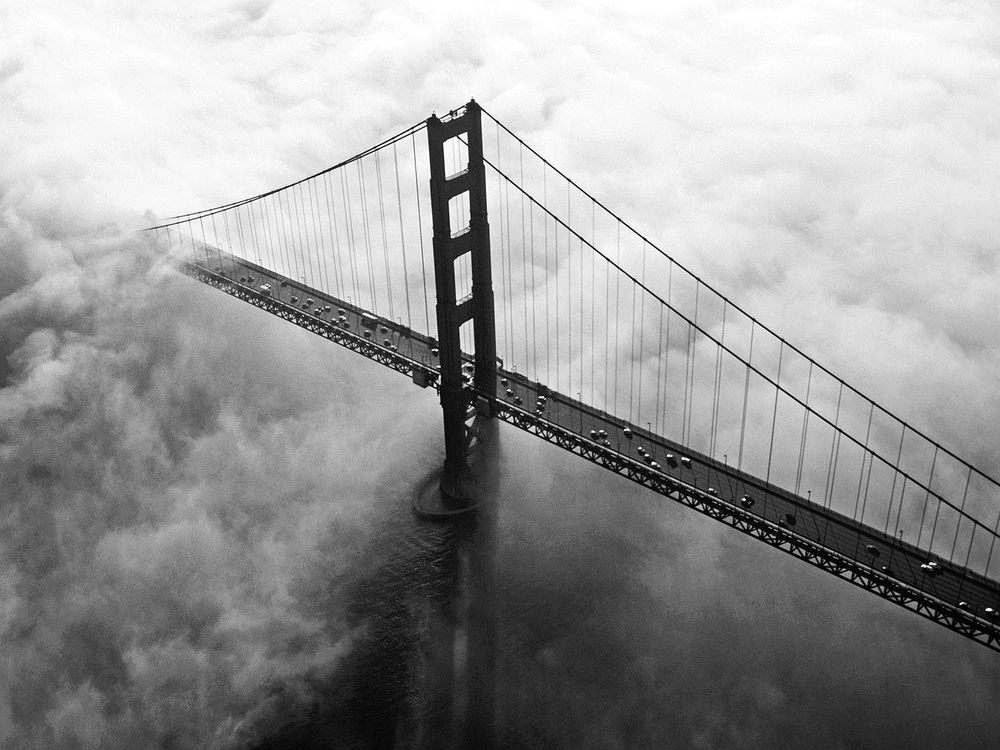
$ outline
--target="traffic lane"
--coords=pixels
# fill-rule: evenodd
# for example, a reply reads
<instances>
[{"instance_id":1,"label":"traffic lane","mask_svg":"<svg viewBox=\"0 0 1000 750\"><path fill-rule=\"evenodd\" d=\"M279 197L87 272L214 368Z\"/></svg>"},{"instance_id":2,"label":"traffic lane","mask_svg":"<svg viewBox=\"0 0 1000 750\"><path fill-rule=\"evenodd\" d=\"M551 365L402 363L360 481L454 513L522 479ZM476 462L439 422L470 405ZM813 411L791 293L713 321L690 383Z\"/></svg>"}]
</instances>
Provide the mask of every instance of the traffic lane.
<instances>
[{"instance_id":1,"label":"traffic lane","mask_svg":"<svg viewBox=\"0 0 1000 750\"><path fill-rule=\"evenodd\" d=\"M818 508L804 498L789 499L782 491L771 491L759 481L748 481L722 469L703 457L663 438L632 426L632 439L625 436L623 421L604 415L559 394L508 373L507 383L501 381L497 396L584 439L648 466L655 462L659 472L706 492L718 496L729 504L779 525L800 536L947 603L959 606L982 617L987 616L986 608L998 609L1000 587L963 574L960 568L942 560L934 574L921 567L933 559L929 554L910 545L900 543L875 529L870 530L830 510ZM740 501L745 496L752 498L754 504L747 509ZM666 460L667 453L674 456L677 465L671 466ZM691 459L689 466L681 462L681 456ZM591 436L592 430L598 433L597 438ZM637 452L641 445L646 454ZM868 550L870 545L878 555Z\"/></svg>"},{"instance_id":2,"label":"traffic lane","mask_svg":"<svg viewBox=\"0 0 1000 750\"><path fill-rule=\"evenodd\" d=\"M848 519L838 519L828 511L818 511L774 494L763 492L756 486L739 481L710 467L694 466L703 471L706 483L724 488L726 499L732 502L746 495L762 497L764 505L759 515L769 520L780 522L786 514L791 514L795 521L782 524L798 535L808 539L947 603L960 606L980 616L987 616L986 607L997 608L997 588L962 573L961 568L947 563L938 563L937 572L929 572L924 566L933 560L926 552L895 540L876 530L872 531L856 525Z\"/></svg>"},{"instance_id":3,"label":"traffic lane","mask_svg":"<svg viewBox=\"0 0 1000 750\"><path fill-rule=\"evenodd\" d=\"M958 605L962 602L975 614L984 615L987 607L997 608L998 589L961 573L947 562L933 575L920 566L928 563L928 554L908 546L896 544L884 534L858 527L852 520L816 508L805 498L792 499L722 470L694 452L640 428L632 428L632 440L626 437L623 423L514 374L499 371L496 396L599 445L645 465L657 464L660 472L708 493L714 490L725 501L759 517L781 525L803 537L946 602ZM413 334L399 322L379 317L374 327L365 327L364 311L348 302L248 261L220 253L220 267L211 270L259 292L266 283L272 298L373 340L378 345L432 367L437 364L431 339ZM753 506L746 508L739 502L745 495L754 499ZM675 455L675 466L668 463L666 455ZM690 466L680 462L682 455L691 460ZM869 545L879 552L876 557L869 550ZM471 361L471 355L463 355L466 361Z\"/></svg>"},{"instance_id":4,"label":"traffic lane","mask_svg":"<svg viewBox=\"0 0 1000 750\"><path fill-rule=\"evenodd\" d=\"M316 319L335 324L360 335L389 350L397 352L416 362L432 367L436 365L432 342L428 337L416 333L401 323L376 315L377 321L375 328L365 326L364 310L349 302L246 260L234 257L224 259L222 275L232 282L241 284L261 294L261 286L269 285L268 296L298 310L313 315Z\"/></svg>"}]
</instances>

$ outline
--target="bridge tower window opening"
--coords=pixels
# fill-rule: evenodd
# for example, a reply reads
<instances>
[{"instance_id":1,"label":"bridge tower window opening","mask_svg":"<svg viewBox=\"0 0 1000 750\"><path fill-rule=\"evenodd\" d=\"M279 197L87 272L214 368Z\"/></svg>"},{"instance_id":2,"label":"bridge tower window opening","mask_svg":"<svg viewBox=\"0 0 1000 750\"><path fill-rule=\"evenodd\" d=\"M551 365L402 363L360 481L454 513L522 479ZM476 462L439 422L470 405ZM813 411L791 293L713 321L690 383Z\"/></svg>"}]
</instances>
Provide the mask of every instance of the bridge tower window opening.
<instances>
[{"instance_id":1,"label":"bridge tower window opening","mask_svg":"<svg viewBox=\"0 0 1000 750\"><path fill-rule=\"evenodd\" d=\"M452 179L468 171L469 169L469 153L468 144L466 140L467 136L462 134L451 137L443 143L443 147L445 158L445 179Z\"/></svg>"},{"instance_id":2,"label":"bridge tower window opening","mask_svg":"<svg viewBox=\"0 0 1000 750\"><path fill-rule=\"evenodd\" d=\"M462 301L471 297L473 293L472 266L472 258L470 253L464 253L455 259L454 264L455 290L456 299L457 303L461 303Z\"/></svg>"},{"instance_id":3,"label":"bridge tower window opening","mask_svg":"<svg viewBox=\"0 0 1000 750\"><path fill-rule=\"evenodd\" d=\"M475 321L471 319L462 324L459 328L459 338L461 349L464 354L472 354L475 361ZM471 377L465 377L474 371L474 366L468 366L463 356L463 363L462 368L463 378L466 382L471 383Z\"/></svg>"},{"instance_id":4,"label":"bridge tower window opening","mask_svg":"<svg viewBox=\"0 0 1000 750\"><path fill-rule=\"evenodd\" d=\"M470 207L470 197L468 191L464 191L450 199L448 203L449 224L451 236L456 237L470 230L470 222L471 218Z\"/></svg>"}]
</instances>

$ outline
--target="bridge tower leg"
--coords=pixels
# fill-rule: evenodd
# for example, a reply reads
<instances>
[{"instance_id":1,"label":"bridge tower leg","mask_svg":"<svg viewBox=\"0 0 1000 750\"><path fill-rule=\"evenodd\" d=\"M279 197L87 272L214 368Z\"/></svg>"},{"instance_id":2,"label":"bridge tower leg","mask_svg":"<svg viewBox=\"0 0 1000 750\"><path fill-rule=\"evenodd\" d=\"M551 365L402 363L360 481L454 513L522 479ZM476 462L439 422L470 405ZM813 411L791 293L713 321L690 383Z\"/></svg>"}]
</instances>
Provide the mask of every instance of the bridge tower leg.
<instances>
[{"instance_id":1,"label":"bridge tower leg","mask_svg":"<svg viewBox=\"0 0 1000 750\"><path fill-rule=\"evenodd\" d=\"M480 107L473 99L462 108L441 118L432 115L427 122L430 168L430 187L433 224L433 256L437 297L436 306L439 345L440 389L445 435L445 461L441 484L442 500L453 506L468 505L469 499L461 489L468 470L468 443L465 423L471 404L463 379L460 331L463 324L472 321L474 348L474 388L479 395L474 406L481 417L492 417L497 385L495 325L487 202ZM468 167L453 174L446 174L445 148L454 137L464 143L468 153ZM459 299L456 287L456 262L470 255L472 284L470 293ZM467 201L469 224L453 232L452 228L462 201Z\"/></svg>"}]
</instances>

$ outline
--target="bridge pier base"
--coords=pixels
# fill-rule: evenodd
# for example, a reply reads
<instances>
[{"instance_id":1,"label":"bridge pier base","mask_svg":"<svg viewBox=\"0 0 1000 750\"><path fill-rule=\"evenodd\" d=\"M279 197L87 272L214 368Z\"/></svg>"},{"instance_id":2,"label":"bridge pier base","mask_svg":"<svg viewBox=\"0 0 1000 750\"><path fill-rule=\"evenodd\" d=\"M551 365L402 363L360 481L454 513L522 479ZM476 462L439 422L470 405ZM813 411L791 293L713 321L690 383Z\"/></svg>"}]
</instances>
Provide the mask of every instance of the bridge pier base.
<instances>
[{"instance_id":1,"label":"bridge pier base","mask_svg":"<svg viewBox=\"0 0 1000 750\"><path fill-rule=\"evenodd\" d=\"M467 467L462 467L458 470L450 470L446 466L442 472L438 484L438 489L443 506L447 509L457 511L474 509L476 504L472 487L472 480Z\"/></svg>"},{"instance_id":2,"label":"bridge pier base","mask_svg":"<svg viewBox=\"0 0 1000 750\"><path fill-rule=\"evenodd\" d=\"M441 492L444 474L429 476L414 502L418 514L431 520L454 523L457 548L457 572L453 597L435 619L427 653L428 705L432 706L432 715L426 716L417 747L438 750L473 748L489 750L497 745L496 716L496 694L497 588L496 584L497 512L498 425L496 420L480 418L472 426L480 441L458 486L462 504L448 508Z\"/></svg>"},{"instance_id":3,"label":"bridge pier base","mask_svg":"<svg viewBox=\"0 0 1000 750\"><path fill-rule=\"evenodd\" d=\"M461 747L488 750L497 746L496 660L498 627L497 576L496 566L498 509L497 474L500 463L497 419L477 419L481 444L474 461L473 488L477 511L462 539L459 555L465 606L464 621L466 636L465 681L464 694L466 698Z\"/></svg>"}]
</instances>

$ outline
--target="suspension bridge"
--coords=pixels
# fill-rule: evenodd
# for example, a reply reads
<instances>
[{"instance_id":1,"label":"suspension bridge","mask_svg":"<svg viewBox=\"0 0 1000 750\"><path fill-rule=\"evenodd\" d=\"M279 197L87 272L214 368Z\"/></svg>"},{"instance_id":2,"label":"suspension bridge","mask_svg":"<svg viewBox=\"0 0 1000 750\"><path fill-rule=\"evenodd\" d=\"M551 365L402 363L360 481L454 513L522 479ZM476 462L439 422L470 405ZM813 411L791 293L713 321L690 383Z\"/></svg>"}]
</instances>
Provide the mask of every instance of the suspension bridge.
<instances>
[{"instance_id":1,"label":"suspension bridge","mask_svg":"<svg viewBox=\"0 0 1000 750\"><path fill-rule=\"evenodd\" d=\"M158 245L194 278L363 355L439 392L444 417L445 457L440 489L447 508L461 511L471 503L465 485L477 421L500 419L974 640L1000 651L1000 555L995 550L1000 522L1000 483L867 397L678 263L473 101L441 117L431 117L344 161L292 184L226 205L174 217L149 230Z\"/></svg>"}]
</instances>

